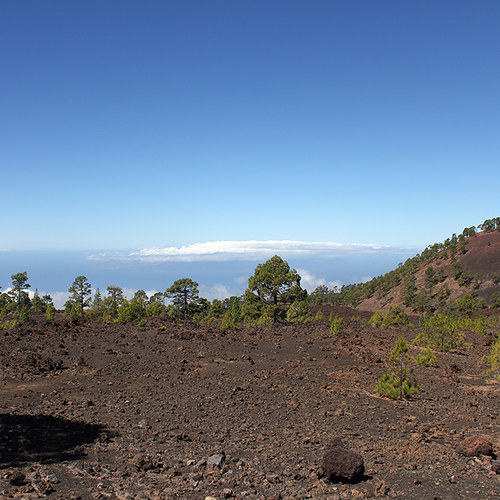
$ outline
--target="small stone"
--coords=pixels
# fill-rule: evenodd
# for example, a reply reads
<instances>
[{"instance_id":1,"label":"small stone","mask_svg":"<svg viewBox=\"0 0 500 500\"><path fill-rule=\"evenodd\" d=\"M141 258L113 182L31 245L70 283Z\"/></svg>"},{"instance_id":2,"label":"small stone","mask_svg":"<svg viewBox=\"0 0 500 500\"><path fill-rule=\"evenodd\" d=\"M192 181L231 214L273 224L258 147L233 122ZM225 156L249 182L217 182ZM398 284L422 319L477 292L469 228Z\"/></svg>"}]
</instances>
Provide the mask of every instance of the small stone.
<instances>
[{"instance_id":1,"label":"small stone","mask_svg":"<svg viewBox=\"0 0 500 500\"><path fill-rule=\"evenodd\" d=\"M389 491L389 487L386 484L383 480L377 484L375 488L375 493L380 496L386 496Z\"/></svg>"},{"instance_id":2,"label":"small stone","mask_svg":"<svg viewBox=\"0 0 500 500\"><path fill-rule=\"evenodd\" d=\"M207 467L209 468L213 467L222 468L224 460L225 460L225 454L223 453L221 454L215 454L211 456L207 459Z\"/></svg>"},{"instance_id":3,"label":"small stone","mask_svg":"<svg viewBox=\"0 0 500 500\"><path fill-rule=\"evenodd\" d=\"M199 473L193 473L189 475L192 480L196 482L198 482L202 480L203 478L203 474Z\"/></svg>"},{"instance_id":4,"label":"small stone","mask_svg":"<svg viewBox=\"0 0 500 500\"><path fill-rule=\"evenodd\" d=\"M496 460L498 461L493 462L491 468L494 473L499 474L500 474L500 460Z\"/></svg>"},{"instance_id":5,"label":"small stone","mask_svg":"<svg viewBox=\"0 0 500 500\"><path fill-rule=\"evenodd\" d=\"M269 483L278 483L279 481L279 476L276 474L270 474L266 475L266 478Z\"/></svg>"},{"instance_id":6,"label":"small stone","mask_svg":"<svg viewBox=\"0 0 500 500\"><path fill-rule=\"evenodd\" d=\"M49 482L45 481L42 481L35 486L35 487L38 493L42 495L43 496L47 496L54 492L55 488Z\"/></svg>"}]
</instances>

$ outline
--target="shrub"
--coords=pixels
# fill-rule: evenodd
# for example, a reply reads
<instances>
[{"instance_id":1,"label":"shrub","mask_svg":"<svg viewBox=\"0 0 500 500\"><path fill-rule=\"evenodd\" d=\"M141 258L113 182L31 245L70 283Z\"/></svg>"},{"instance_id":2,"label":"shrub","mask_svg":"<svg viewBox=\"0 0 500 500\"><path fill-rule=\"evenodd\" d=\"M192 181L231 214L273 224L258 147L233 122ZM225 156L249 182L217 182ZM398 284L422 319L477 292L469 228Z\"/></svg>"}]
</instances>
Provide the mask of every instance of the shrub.
<instances>
[{"instance_id":1,"label":"shrub","mask_svg":"<svg viewBox=\"0 0 500 500\"><path fill-rule=\"evenodd\" d=\"M385 317L385 314L381 311L376 311L371 317L369 321L369 324L374 327L382 327L383 322Z\"/></svg>"},{"instance_id":2,"label":"shrub","mask_svg":"<svg viewBox=\"0 0 500 500\"><path fill-rule=\"evenodd\" d=\"M113 322L113 318L111 314L109 312L105 312L104 314L103 312L102 321L105 323L111 323Z\"/></svg>"},{"instance_id":3,"label":"shrub","mask_svg":"<svg viewBox=\"0 0 500 500\"><path fill-rule=\"evenodd\" d=\"M481 313L476 319L472 320L470 320L470 327L472 331L478 334L485 335L487 334L487 323L485 317Z\"/></svg>"},{"instance_id":4,"label":"shrub","mask_svg":"<svg viewBox=\"0 0 500 500\"><path fill-rule=\"evenodd\" d=\"M400 399L404 397L408 397L419 391L418 385L415 380L413 382L408 379L406 370L404 370L402 375L403 380L392 372L385 372L379 381L376 386L377 393L381 396L385 396L391 399Z\"/></svg>"},{"instance_id":5,"label":"shrub","mask_svg":"<svg viewBox=\"0 0 500 500\"><path fill-rule=\"evenodd\" d=\"M405 311L401 307L397 306L391 308L387 314L384 314L382 311L378 311L373 314L369 321L369 324L375 327L384 328L391 328L397 325L404 325L411 326L409 319Z\"/></svg>"},{"instance_id":6,"label":"shrub","mask_svg":"<svg viewBox=\"0 0 500 500\"><path fill-rule=\"evenodd\" d=\"M321 309L319 309L316 314L314 319L315 321L320 322L324 321L324 315Z\"/></svg>"},{"instance_id":7,"label":"shrub","mask_svg":"<svg viewBox=\"0 0 500 500\"><path fill-rule=\"evenodd\" d=\"M432 351L428 346L423 352L415 357L415 361L418 366L427 367L429 367L436 366L437 362L437 361L436 357Z\"/></svg>"},{"instance_id":8,"label":"shrub","mask_svg":"<svg viewBox=\"0 0 500 500\"><path fill-rule=\"evenodd\" d=\"M273 317L272 317L267 314L262 314L256 323L258 326L265 327L271 327L274 325L274 321Z\"/></svg>"},{"instance_id":9,"label":"shrub","mask_svg":"<svg viewBox=\"0 0 500 500\"><path fill-rule=\"evenodd\" d=\"M12 320L5 320L2 322L0 322L0 330L8 330L14 328L18 323L19 322L15 319L10 319Z\"/></svg>"},{"instance_id":10,"label":"shrub","mask_svg":"<svg viewBox=\"0 0 500 500\"><path fill-rule=\"evenodd\" d=\"M414 343L418 345L423 345L444 352L452 349L461 347L465 345L465 334L458 329L459 325L458 319L452 316L446 315L442 313L437 313L424 322L423 327L423 331L415 338Z\"/></svg>"},{"instance_id":11,"label":"shrub","mask_svg":"<svg viewBox=\"0 0 500 500\"><path fill-rule=\"evenodd\" d=\"M411 381L408 376L406 367L406 363L409 359L409 348L405 338L399 338L391 352L389 360L394 364L393 368L383 374L376 386L376 390L379 395L388 397L392 399L400 399L410 396L420 390L415 380Z\"/></svg>"},{"instance_id":12,"label":"shrub","mask_svg":"<svg viewBox=\"0 0 500 500\"><path fill-rule=\"evenodd\" d=\"M49 304L47 307L45 315L48 320L53 320L55 317L55 312L56 312L55 308L53 304Z\"/></svg>"},{"instance_id":13,"label":"shrub","mask_svg":"<svg viewBox=\"0 0 500 500\"><path fill-rule=\"evenodd\" d=\"M81 306L75 301L71 299L69 299L65 304L65 309L64 313L67 318L71 320L81 316Z\"/></svg>"},{"instance_id":14,"label":"shrub","mask_svg":"<svg viewBox=\"0 0 500 500\"><path fill-rule=\"evenodd\" d=\"M464 313L469 316L476 310L480 307L477 300L471 293L467 293L456 301L456 308L460 311Z\"/></svg>"},{"instance_id":15,"label":"shrub","mask_svg":"<svg viewBox=\"0 0 500 500\"><path fill-rule=\"evenodd\" d=\"M500 380L500 331L497 339L493 342L491 354L482 358L483 363L491 365L489 369L485 370L484 375L493 375L495 379Z\"/></svg>"},{"instance_id":16,"label":"shrub","mask_svg":"<svg viewBox=\"0 0 500 500\"><path fill-rule=\"evenodd\" d=\"M218 318L211 317L207 316L203 317L205 318L200 319L199 324L202 326L209 328L218 328L220 321Z\"/></svg>"},{"instance_id":17,"label":"shrub","mask_svg":"<svg viewBox=\"0 0 500 500\"><path fill-rule=\"evenodd\" d=\"M29 308L25 305L24 304L19 313L19 321L22 325L22 323L26 323L29 319Z\"/></svg>"},{"instance_id":18,"label":"shrub","mask_svg":"<svg viewBox=\"0 0 500 500\"><path fill-rule=\"evenodd\" d=\"M118 309L118 322L124 323L132 321L136 319L142 319L146 314L146 310L143 304L136 300L132 299L130 302L126 300L122 303Z\"/></svg>"},{"instance_id":19,"label":"shrub","mask_svg":"<svg viewBox=\"0 0 500 500\"><path fill-rule=\"evenodd\" d=\"M147 305L145 309L146 309L146 315L149 316L160 316L166 314L166 309L165 305L159 302L155 301L148 303Z\"/></svg>"},{"instance_id":20,"label":"shrub","mask_svg":"<svg viewBox=\"0 0 500 500\"><path fill-rule=\"evenodd\" d=\"M296 322L303 323L310 321L312 316L310 312L309 307L306 301L302 300L295 300L290 306L287 311L286 316L287 321L292 323Z\"/></svg>"},{"instance_id":21,"label":"shrub","mask_svg":"<svg viewBox=\"0 0 500 500\"><path fill-rule=\"evenodd\" d=\"M492 296L491 300L491 304L493 308L500 309L500 290L499 292L495 292Z\"/></svg>"},{"instance_id":22,"label":"shrub","mask_svg":"<svg viewBox=\"0 0 500 500\"><path fill-rule=\"evenodd\" d=\"M382 322L382 328L390 328L396 325L405 325L410 326L411 324L407 315L405 311L401 307L397 306L390 309L390 310L385 316Z\"/></svg>"},{"instance_id":23,"label":"shrub","mask_svg":"<svg viewBox=\"0 0 500 500\"><path fill-rule=\"evenodd\" d=\"M330 333L333 334L340 334L342 331L342 324L343 322L341 317L337 315L331 319Z\"/></svg>"},{"instance_id":24,"label":"shrub","mask_svg":"<svg viewBox=\"0 0 500 500\"><path fill-rule=\"evenodd\" d=\"M238 326L234 320L230 310L227 310L222 320L221 327L222 330L235 329L238 327Z\"/></svg>"}]
</instances>

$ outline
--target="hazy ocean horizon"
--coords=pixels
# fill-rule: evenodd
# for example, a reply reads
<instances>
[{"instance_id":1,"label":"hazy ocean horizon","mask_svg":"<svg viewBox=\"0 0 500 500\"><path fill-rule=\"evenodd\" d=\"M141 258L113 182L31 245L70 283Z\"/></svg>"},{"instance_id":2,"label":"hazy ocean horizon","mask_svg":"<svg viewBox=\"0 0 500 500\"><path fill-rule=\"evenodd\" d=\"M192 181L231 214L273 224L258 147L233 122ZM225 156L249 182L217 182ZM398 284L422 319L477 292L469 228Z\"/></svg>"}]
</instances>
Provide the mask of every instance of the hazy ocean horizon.
<instances>
[{"instance_id":1,"label":"hazy ocean horizon","mask_svg":"<svg viewBox=\"0 0 500 500\"><path fill-rule=\"evenodd\" d=\"M96 252L70 251L1 251L0 256L0 285L3 292L11 286L11 274L27 271L32 292L36 289L41 293L48 293L53 295L57 307L62 307L67 291L76 276L85 275L95 291L98 287L104 295L107 286L121 286L129 295L140 288L147 292L164 291L177 279L187 277L197 281L200 286L200 295L209 299L242 294L247 286L248 278L253 274L255 267L267 259L181 262L183 261L147 262L109 259L97 260L90 258ZM319 284L325 284L330 287L360 282L385 273L416 254L414 250L392 249L390 251L315 258L310 256L303 258L281 256L302 275L302 285L311 293Z\"/></svg>"}]
</instances>

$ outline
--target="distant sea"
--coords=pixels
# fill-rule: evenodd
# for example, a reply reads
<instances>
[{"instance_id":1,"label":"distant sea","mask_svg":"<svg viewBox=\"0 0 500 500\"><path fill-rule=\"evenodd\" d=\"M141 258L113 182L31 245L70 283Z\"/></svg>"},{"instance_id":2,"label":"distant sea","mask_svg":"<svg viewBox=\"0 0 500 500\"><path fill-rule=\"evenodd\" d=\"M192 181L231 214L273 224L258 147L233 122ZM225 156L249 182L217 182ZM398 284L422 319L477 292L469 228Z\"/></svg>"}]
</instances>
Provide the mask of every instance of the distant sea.
<instances>
[{"instance_id":1,"label":"distant sea","mask_svg":"<svg viewBox=\"0 0 500 500\"><path fill-rule=\"evenodd\" d=\"M118 260L96 260L89 258L94 252L55 251L1 251L0 256L0 284L3 292L11 286L11 274L27 271L32 292L36 289L41 293L48 293L54 296L56 307L62 307L68 290L76 276L85 275L95 291L99 287L104 296L107 286L121 286L128 295L141 288L147 292L164 291L177 279L187 277L197 281L200 286L200 295L210 299L243 294L249 278L258 264L266 260L240 260L181 262L177 261L159 262L122 261ZM339 256L328 258L302 258L281 256L288 261L291 267L297 269L303 278L302 284L310 292L321 283L331 287L361 282L385 273L395 268L398 264L415 255L417 251L405 249L391 249L380 252Z\"/></svg>"}]
</instances>

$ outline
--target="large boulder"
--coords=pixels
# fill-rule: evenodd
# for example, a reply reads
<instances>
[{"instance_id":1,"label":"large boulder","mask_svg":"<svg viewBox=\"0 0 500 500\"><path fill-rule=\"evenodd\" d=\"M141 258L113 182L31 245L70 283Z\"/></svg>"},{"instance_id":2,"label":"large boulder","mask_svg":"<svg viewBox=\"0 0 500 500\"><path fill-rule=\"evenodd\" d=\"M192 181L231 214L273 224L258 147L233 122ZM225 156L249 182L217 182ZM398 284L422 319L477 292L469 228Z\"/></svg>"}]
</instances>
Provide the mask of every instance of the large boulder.
<instances>
[{"instance_id":1,"label":"large boulder","mask_svg":"<svg viewBox=\"0 0 500 500\"><path fill-rule=\"evenodd\" d=\"M483 455L493 455L493 449L491 441L487 438L483 436L470 436L462 441L457 445L457 449L458 453L468 457Z\"/></svg>"},{"instance_id":2,"label":"large boulder","mask_svg":"<svg viewBox=\"0 0 500 500\"><path fill-rule=\"evenodd\" d=\"M345 481L346 482L355 482L361 479L364 474L364 464L362 456L358 453L351 450L347 449L340 438L335 438L328 447L323 458L321 467L323 471L323 475L333 482Z\"/></svg>"}]
</instances>

